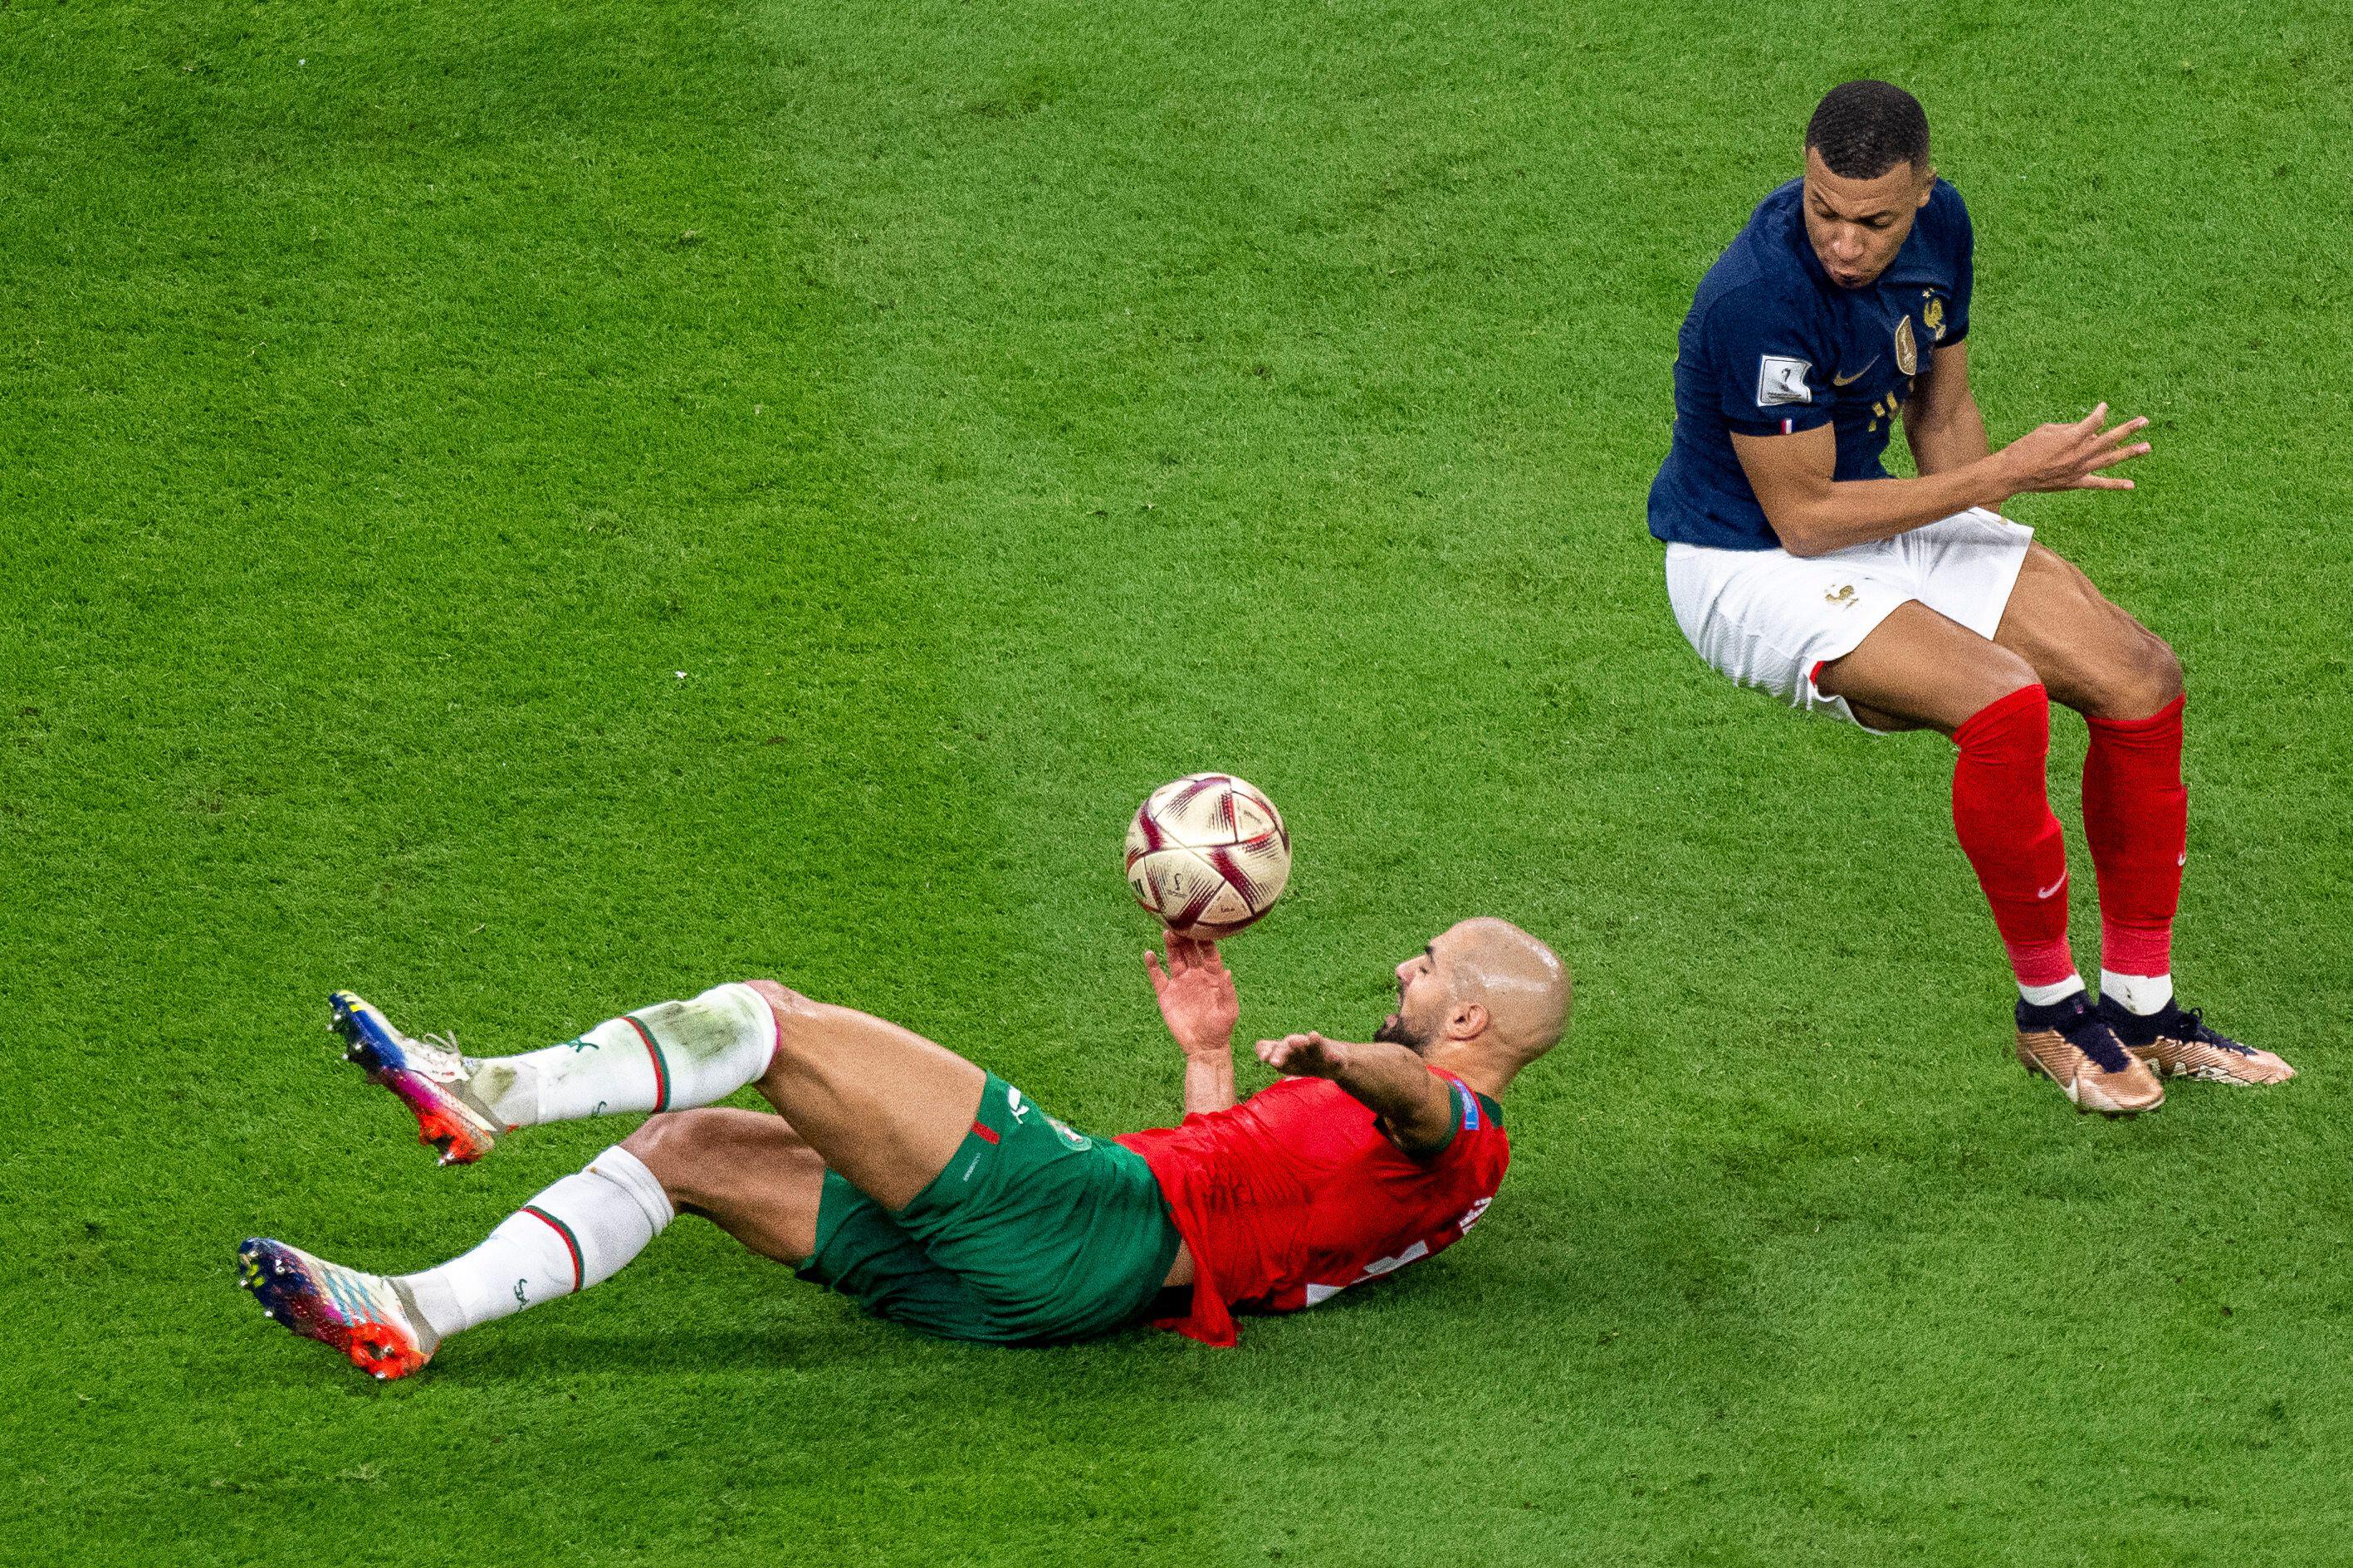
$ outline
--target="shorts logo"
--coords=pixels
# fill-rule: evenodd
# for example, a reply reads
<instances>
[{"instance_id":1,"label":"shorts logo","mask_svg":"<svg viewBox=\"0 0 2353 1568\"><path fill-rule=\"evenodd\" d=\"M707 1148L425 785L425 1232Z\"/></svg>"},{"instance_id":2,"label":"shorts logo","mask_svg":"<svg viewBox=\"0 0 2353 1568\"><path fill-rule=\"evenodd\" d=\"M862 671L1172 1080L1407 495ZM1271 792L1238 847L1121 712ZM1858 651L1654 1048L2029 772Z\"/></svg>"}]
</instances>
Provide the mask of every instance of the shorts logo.
<instances>
[{"instance_id":1,"label":"shorts logo","mask_svg":"<svg viewBox=\"0 0 2353 1568\"><path fill-rule=\"evenodd\" d=\"M2066 882L2066 876L2063 873L2062 877L2048 887L2038 889L2036 896L2038 900L2048 899L2059 891Z\"/></svg>"},{"instance_id":2,"label":"shorts logo","mask_svg":"<svg viewBox=\"0 0 2353 1568\"><path fill-rule=\"evenodd\" d=\"M1811 368L1810 362L1802 359L1767 354L1761 356L1757 401L1760 407L1788 404L1807 404L1811 402L1812 395L1807 384L1807 376Z\"/></svg>"}]
</instances>

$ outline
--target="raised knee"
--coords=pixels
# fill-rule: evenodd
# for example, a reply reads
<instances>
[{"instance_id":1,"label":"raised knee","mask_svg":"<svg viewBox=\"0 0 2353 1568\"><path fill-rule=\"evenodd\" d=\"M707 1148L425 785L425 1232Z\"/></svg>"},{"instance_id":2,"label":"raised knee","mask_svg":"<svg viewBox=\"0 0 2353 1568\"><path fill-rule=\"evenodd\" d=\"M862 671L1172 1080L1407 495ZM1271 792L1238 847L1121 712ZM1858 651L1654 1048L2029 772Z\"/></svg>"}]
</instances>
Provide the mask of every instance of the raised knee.
<instances>
[{"instance_id":1,"label":"raised knee","mask_svg":"<svg viewBox=\"0 0 2353 1568\"><path fill-rule=\"evenodd\" d=\"M2159 637L2142 631L2096 679L2090 711L2096 717L2133 721L2151 716L2165 709L2184 692L2183 668L2172 648Z\"/></svg>"},{"instance_id":2,"label":"raised knee","mask_svg":"<svg viewBox=\"0 0 2353 1568\"><path fill-rule=\"evenodd\" d=\"M789 1127L772 1113L724 1107L706 1107L650 1115L621 1145L638 1159L656 1178L673 1205L682 1212L700 1212L782 1146L798 1142Z\"/></svg>"},{"instance_id":3,"label":"raised knee","mask_svg":"<svg viewBox=\"0 0 2353 1568\"><path fill-rule=\"evenodd\" d=\"M1989 647L1984 673L1985 685L1984 699L1985 703L2000 700L2042 682L2042 677L2027 659L2008 648L1994 645Z\"/></svg>"},{"instance_id":4,"label":"raised knee","mask_svg":"<svg viewBox=\"0 0 2353 1568\"><path fill-rule=\"evenodd\" d=\"M708 1154L715 1130L712 1121L721 1113L708 1107L651 1115L622 1142L622 1147L638 1158L673 1196L685 1185L699 1157Z\"/></svg>"},{"instance_id":5,"label":"raised knee","mask_svg":"<svg viewBox=\"0 0 2353 1568\"><path fill-rule=\"evenodd\" d=\"M810 998L772 979L752 979L744 984L762 996L780 1019L797 1016L813 1008L816 1005Z\"/></svg>"},{"instance_id":6,"label":"raised knee","mask_svg":"<svg viewBox=\"0 0 2353 1568\"><path fill-rule=\"evenodd\" d=\"M1966 748L1971 743L1965 738L1973 727L1982 729L1981 719L1999 706L2006 715L2023 705L2047 709L2048 699L2039 674L2026 659L2009 649L1989 643L1978 651L1979 656L1955 669L1956 684L1942 728ZM2027 705L2019 700L2021 694L2031 692L2036 701Z\"/></svg>"},{"instance_id":7,"label":"raised knee","mask_svg":"<svg viewBox=\"0 0 2353 1568\"><path fill-rule=\"evenodd\" d=\"M2178 656L2168 642L2150 633L2145 639L2143 653L2144 676L2150 689L2148 694L2153 700L2149 711L2154 712L2161 710L2183 695L2185 688L2184 673Z\"/></svg>"},{"instance_id":8,"label":"raised knee","mask_svg":"<svg viewBox=\"0 0 2353 1568\"><path fill-rule=\"evenodd\" d=\"M766 1002L776 1024L776 1039L779 1050L790 1048L797 1039L808 1038L827 1010L826 1005L772 979L756 979L744 983Z\"/></svg>"}]
</instances>

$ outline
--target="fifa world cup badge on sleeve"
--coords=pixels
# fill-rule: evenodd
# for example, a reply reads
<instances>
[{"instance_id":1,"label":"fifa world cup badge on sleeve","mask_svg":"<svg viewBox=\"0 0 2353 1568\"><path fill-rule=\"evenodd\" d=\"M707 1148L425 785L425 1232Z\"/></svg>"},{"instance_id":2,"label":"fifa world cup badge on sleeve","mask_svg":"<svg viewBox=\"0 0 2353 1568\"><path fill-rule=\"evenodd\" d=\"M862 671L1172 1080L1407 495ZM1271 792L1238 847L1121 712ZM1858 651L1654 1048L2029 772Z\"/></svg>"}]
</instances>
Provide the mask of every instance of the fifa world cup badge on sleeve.
<instances>
[{"instance_id":1,"label":"fifa world cup badge on sleeve","mask_svg":"<svg viewBox=\"0 0 2353 1568\"><path fill-rule=\"evenodd\" d=\"M1759 406L1811 403L1811 395L1807 380L1811 363L1802 359L1767 354L1761 356L1757 400Z\"/></svg>"}]
</instances>

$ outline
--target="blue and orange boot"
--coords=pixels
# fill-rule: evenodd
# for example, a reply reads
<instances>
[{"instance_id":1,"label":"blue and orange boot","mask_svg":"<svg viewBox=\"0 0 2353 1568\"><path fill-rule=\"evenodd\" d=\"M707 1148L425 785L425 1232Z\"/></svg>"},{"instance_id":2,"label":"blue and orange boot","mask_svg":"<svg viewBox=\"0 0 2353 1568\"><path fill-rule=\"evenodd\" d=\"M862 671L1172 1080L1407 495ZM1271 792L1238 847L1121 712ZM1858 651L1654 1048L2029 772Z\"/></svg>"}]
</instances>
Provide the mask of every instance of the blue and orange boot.
<instances>
[{"instance_id":1,"label":"blue and orange boot","mask_svg":"<svg viewBox=\"0 0 2353 1568\"><path fill-rule=\"evenodd\" d=\"M267 1314L287 1329L337 1349L363 1370L384 1381L406 1376L427 1364L439 1341L395 1279L343 1268L270 1238L248 1238L238 1246L239 1285L254 1293Z\"/></svg>"},{"instance_id":2,"label":"blue and orange boot","mask_svg":"<svg viewBox=\"0 0 2353 1568\"><path fill-rule=\"evenodd\" d=\"M2295 1069L2277 1055L2245 1045L2221 1034L2204 1022L2200 1009L2181 1007L2170 998L2158 1013L2138 1016L2104 994L2098 1005L2099 1014L2129 1052L2160 1076L2249 1086L2272 1085L2295 1078Z\"/></svg>"},{"instance_id":3,"label":"blue and orange boot","mask_svg":"<svg viewBox=\"0 0 2353 1568\"><path fill-rule=\"evenodd\" d=\"M371 1079L394 1092L417 1119L419 1142L438 1149L442 1165L471 1163L491 1151L504 1129L471 1091L469 1068L454 1040L412 1039L394 1028L378 1010L351 991L331 993L331 1028L346 1041L345 1058L361 1067Z\"/></svg>"}]
</instances>

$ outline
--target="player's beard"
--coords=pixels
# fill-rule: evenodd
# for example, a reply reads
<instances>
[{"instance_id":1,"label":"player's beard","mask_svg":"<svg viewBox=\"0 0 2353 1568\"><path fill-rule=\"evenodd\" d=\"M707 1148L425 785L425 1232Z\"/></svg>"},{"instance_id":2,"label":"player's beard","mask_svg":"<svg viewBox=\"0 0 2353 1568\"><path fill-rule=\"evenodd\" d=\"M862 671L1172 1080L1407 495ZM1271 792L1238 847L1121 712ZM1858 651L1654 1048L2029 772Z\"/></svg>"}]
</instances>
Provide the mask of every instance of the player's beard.
<instances>
[{"instance_id":1,"label":"player's beard","mask_svg":"<svg viewBox=\"0 0 2353 1568\"><path fill-rule=\"evenodd\" d=\"M1372 1037L1376 1042L1398 1044L1418 1054L1424 1054L1430 1039L1427 1036L1418 1036L1399 1013L1389 1014L1373 1034Z\"/></svg>"}]
</instances>

